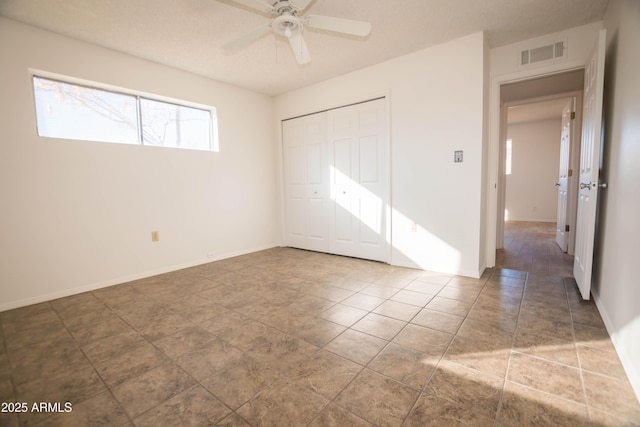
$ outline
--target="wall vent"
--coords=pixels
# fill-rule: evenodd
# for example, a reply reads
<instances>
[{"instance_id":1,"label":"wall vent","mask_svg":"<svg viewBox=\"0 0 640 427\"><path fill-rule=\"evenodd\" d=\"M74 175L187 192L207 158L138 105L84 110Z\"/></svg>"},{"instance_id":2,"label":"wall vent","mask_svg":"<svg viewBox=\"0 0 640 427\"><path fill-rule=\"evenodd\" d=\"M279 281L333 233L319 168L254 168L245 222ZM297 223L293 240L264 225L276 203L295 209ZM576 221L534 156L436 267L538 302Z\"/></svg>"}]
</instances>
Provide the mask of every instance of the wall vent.
<instances>
[{"instance_id":1,"label":"wall vent","mask_svg":"<svg viewBox=\"0 0 640 427\"><path fill-rule=\"evenodd\" d=\"M537 63L566 57L566 47L565 42L562 41L530 49L522 50L520 53L520 66L524 66Z\"/></svg>"}]
</instances>

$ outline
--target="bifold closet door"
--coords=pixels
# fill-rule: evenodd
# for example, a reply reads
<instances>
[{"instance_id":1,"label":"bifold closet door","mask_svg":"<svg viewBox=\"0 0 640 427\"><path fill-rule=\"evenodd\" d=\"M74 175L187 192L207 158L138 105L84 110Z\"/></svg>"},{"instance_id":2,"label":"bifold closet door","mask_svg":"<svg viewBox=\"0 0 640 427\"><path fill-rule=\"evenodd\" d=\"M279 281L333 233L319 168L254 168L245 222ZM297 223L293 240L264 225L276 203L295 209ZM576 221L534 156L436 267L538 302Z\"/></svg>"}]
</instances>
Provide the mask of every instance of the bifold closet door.
<instances>
[{"instance_id":1,"label":"bifold closet door","mask_svg":"<svg viewBox=\"0 0 640 427\"><path fill-rule=\"evenodd\" d=\"M282 122L283 140L285 195L285 244L292 247L327 252L329 251L328 233L329 213L329 176L327 150L327 133L326 112L323 112Z\"/></svg>"},{"instance_id":2,"label":"bifold closet door","mask_svg":"<svg viewBox=\"0 0 640 427\"><path fill-rule=\"evenodd\" d=\"M285 198L285 230L284 243L288 246L387 262L390 258L389 241L389 201L390 187L388 121L385 98L282 121L283 139Z\"/></svg>"},{"instance_id":3,"label":"bifold closet door","mask_svg":"<svg viewBox=\"0 0 640 427\"><path fill-rule=\"evenodd\" d=\"M332 253L388 262L390 255L389 245L388 226L390 184L388 122L385 98L328 111L329 170L332 200L329 227L329 246Z\"/></svg>"}]
</instances>

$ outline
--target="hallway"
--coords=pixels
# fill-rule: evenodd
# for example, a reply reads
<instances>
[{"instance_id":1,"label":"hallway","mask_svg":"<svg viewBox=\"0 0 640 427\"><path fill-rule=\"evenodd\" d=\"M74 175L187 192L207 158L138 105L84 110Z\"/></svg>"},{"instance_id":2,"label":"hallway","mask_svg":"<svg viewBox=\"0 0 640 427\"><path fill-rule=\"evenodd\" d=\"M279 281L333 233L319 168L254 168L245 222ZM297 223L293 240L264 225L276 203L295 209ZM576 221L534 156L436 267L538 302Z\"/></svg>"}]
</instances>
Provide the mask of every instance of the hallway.
<instances>
[{"instance_id":1,"label":"hallway","mask_svg":"<svg viewBox=\"0 0 640 427\"><path fill-rule=\"evenodd\" d=\"M609 425L618 421L620 425L638 425L640 421L640 409L598 310L593 299L585 302L581 297L573 275L573 256L561 251L555 240L555 223L518 221L505 221L505 231L504 248L496 251L496 271L515 269L526 273L526 285L521 304L518 329L524 332L523 314L537 311L533 307L538 306L540 318L530 323L546 324L551 320L546 331L542 326L537 330L544 336L557 338L548 341L556 345L539 345L529 341L524 348L518 348L517 342L523 340L517 338L513 350L531 354L533 349L536 356L563 363L573 360L568 364L579 368L583 387L592 425ZM606 419L601 417L600 409L617 411L618 420L613 414L607 414ZM567 325L566 339L559 338L558 332L564 329L563 322ZM553 388L552 373L546 372L548 386ZM578 358L575 359L573 346L568 339L572 334ZM568 355L569 359L563 361L564 355ZM553 323L562 318L560 323Z\"/></svg>"},{"instance_id":2,"label":"hallway","mask_svg":"<svg viewBox=\"0 0 640 427\"><path fill-rule=\"evenodd\" d=\"M573 257L562 252L555 242L555 223L541 222L507 221L505 225L505 235L504 248L496 251L496 267L513 269L535 273L548 273L568 277L573 277Z\"/></svg>"}]
</instances>

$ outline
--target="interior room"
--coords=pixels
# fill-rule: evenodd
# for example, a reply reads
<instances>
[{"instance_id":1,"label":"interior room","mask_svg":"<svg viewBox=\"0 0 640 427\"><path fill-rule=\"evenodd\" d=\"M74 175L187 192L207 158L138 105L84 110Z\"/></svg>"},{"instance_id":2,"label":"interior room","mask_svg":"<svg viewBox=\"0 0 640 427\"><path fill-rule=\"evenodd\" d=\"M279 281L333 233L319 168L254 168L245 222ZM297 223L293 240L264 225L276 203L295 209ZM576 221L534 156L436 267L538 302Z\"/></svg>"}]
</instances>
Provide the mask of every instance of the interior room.
<instances>
[{"instance_id":1,"label":"interior room","mask_svg":"<svg viewBox=\"0 0 640 427\"><path fill-rule=\"evenodd\" d=\"M234 425L384 426L443 425L640 425L640 288L634 267L640 248L640 174L635 162L640 156L640 56L640 3L633 0L545 0L436 2L211 0L157 1L0 0L0 402L0 425Z\"/></svg>"}]
</instances>

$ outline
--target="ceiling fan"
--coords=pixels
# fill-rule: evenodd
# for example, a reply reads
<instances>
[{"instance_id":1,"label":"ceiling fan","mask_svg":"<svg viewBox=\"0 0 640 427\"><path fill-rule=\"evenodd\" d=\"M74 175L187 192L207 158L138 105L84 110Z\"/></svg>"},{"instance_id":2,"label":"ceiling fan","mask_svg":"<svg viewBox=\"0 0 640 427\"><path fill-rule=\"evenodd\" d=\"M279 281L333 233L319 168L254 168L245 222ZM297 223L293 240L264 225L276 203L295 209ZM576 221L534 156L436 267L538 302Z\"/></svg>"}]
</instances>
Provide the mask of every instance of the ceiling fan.
<instances>
[{"instance_id":1,"label":"ceiling fan","mask_svg":"<svg viewBox=\"0 0 640 427\"><path fill-rule=\"evenodd\" d=\"M309 63L311 58L302 34L304 28L306 27L362 37L368 36L371 30L371 24L367 22L327 16L315 15L299 16L313 0L276 0L272 5L263 0L231 0L236 3L258 11L272 14L276 17L270 22L252 30L243 36L222 46L222 49L228 52L237 50L250 44L265 34L271 31L288 39L297 63L301 65Z\"/></svg>"}]
</instances>

